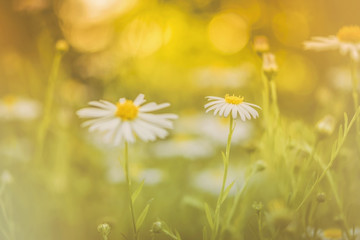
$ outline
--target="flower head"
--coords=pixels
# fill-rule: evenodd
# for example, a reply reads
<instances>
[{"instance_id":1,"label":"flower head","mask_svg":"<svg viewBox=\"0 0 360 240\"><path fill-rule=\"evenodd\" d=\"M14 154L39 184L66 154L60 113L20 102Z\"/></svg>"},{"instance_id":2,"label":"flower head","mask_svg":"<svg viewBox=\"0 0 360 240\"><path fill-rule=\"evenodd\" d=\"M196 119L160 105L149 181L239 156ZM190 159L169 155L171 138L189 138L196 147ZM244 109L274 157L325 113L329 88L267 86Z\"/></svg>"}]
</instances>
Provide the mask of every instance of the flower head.
<instances>
[{"instance_id":1,"label":"flower head","mask_svg":"<svg viewBox=\"0 0 360 240\"><path fill-rule=\"evenodd\" d=\"M136 136L145 142L149 141L153 141L157 138L165 138L168 134L167 130L173 127L171 119L177 119L177 115L173 114L152 114L150 112L162 109L168 107L169 103L156 104L154 101L141 106L146 101L143 94L139 94L134 101L122 98L115 104L104 100L88 102L91 107L81 109L77 111L77 115L81 118L91 118L91 120L85 121L81 126L89 127L89 131L99 131L104 133L105 140L108 142L112 142L117 145L124 141L131 143L135 141Z\"/></svg>"},{"instance_id":2,"label":"flower head","mask_svg":"<svg viewBox=\"0 0 360 240\"><path fill-rule=\"evenodd\" d=\"M257 111L252 107L261 108L255 104L244 102L244 97L232 96L226 93L225 98L210 96L206 97L210 102L205 105L206 111L207 112L214 110L214 115L218 114L221 116L228 117L231 112L233 118L236 119L238 114L242 121L249 120L252 118L256 118L259 116Z\"/></svg>"},{"instance_id":3,"label":"flower head","mask_svg":"<svg viewBox=\"0 0 360 240\"><path fill-rule=\"evenodd\" d=\"M269 74L273 74L277 72L278 70L278 66L276 60L275 55L271 53L264 53L263 56L263 64L262 68L265 73Z\"/></svg>"},{"instance_id":4,"label":"flower head","mask_svg":"<svg viewBox=\"0 0 360 240\"><path fill-rule=\"evenodd\" d=\"M269 51L269 45L267 37L262 35L259 35L254 37L253 46L254 50L259 53L263 53Z\"/></svg>"},{"instance_id":5,"label":"flower head","mask_svg":"<svg viewBox=\"0 0 360 240\"><path fill-rule=\"evenodd\" d=\"M39 103L37 101L17 96L13 95L6 95L0 98L0 119L11 120L31 120L37 118L40 114L41 107Z\"/></svg>"},{"instance_id":6,"label":"flower head","mask_svg":"<svg viewBox=\"0 0 360 240\"><path fill-rule=\"evenodd\" d=\"M349 54L352 59L356 61L360 60L359 59L360 43L360 26L343 26L338 32L336 36L334 35L327 37L313 37L311 41L304 42L305 49L320 51L327 50L334 50L339 49L340 53L343 55Z\"/></svg>"}]
</instances>

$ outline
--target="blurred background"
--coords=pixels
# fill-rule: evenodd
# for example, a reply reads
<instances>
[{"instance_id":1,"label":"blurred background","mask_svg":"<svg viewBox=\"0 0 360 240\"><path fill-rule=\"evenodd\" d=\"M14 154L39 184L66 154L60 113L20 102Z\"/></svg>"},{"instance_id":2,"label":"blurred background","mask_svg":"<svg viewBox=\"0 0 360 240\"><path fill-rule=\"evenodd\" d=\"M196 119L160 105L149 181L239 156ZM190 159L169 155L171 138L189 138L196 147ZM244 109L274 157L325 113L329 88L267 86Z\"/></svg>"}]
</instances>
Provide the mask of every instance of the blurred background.
<instances>
[{"instance_id":1,"label":"blurred background","mask_svg":"<svg viewBox=\"0 0 360 240\"><path fill-rule=\"evenodd\" d=\"M172 227L178 229L184 239L200 239L205 221L202 208L204 198L214 203L220 187L222 172L220 154L226 143L228 122L204 113L205 96L223 96L227 93L244 96L246 101L261 105L261 60L251 47L255 35L265 35L268 39L271 51L276 55L279 69L276 79L280 111L285 117L311 126L327 112L340 117L344 111L351 112L351 82L348 59L333 51L321 53L303 51L303 42L313 36L335 35L342 26L360 24L358 1L308 0L115 0L0 0L0 170L10 172L11 185L5 189L4 201L14 237L8 239L102 239L95 229L100 222L110 222L113 229L109 239L121 239L120 232L129 236L131 229L125 195L124 176L118 160L122 150L105 145L95 136L80 128L80 121L75 114L76 110L86 106L88 101L102 99L114 102L121 97L134 98L142 92L149 101L170 102L171 106L167 111L179 114L170 138L148 144L138 143L130 148L130 161L134 179L145 179L145 187L138 204L143 207L149 199L154 199L142 233L143 238L149 237L152 223L158 219L165 220ZM57 78L49 126L44 147L44 160L40 163L32 164L36 147L36 135L43 111L51 68L55 52L55 42L61 39L66 40L70 49L63 56ZM258 159L252 159L254 147L262 132L261 120L238 124L234 139L234 147L231 159L233 179L240 179L238 189L245 175L244 165Z\"/></svg>"}]
</instances>

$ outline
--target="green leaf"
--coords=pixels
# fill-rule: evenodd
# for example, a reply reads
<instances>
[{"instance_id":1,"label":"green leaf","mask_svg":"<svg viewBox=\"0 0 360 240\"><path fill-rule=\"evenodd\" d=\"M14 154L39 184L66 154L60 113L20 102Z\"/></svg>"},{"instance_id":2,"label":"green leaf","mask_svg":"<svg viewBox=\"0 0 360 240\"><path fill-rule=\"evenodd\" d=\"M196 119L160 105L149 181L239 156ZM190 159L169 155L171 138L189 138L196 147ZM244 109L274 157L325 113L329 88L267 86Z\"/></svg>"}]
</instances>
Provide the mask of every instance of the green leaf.
<instances>
[{"instance_id":1,"label":"green leaf","mask_svg":"<svg viewBox=\"0 0 360 240\"><path fill-rule=\"evenodd\" d=\"M204 203L204 208L206 216L207 219L210 227L212 230L214 227L214 223L212 217L213 214L212 213L208 204L206 203Z\"/></svg>"},{"instance_id":2,"label":"green leaf","mask_svg":"<svg viewBox=\"0 0 360 240\"><path fill-rule=\"evenodd\" d=\"M234 184L235 182L235 180L225 189L224 194L221 201L221 204L224 202L227 197L229 193L229 192Z\"/></svg>"},{"instance_id":3,"label":"green leaf","mask_svg":"<svg viewBox=\"0 0 360 240\"><path fill-rule=\"evenodd\" d=\"M139 195L142 189L144 184L144 179L141 183L133 193L131 197L131 198L133 205L135 201Z\"/></svg>"},{"instance_id":4,"label":"green leaf","mask_svg":"<svg viewBox=\"0 0 360 240\"><path fill-rule=\"evenodd\" d=\"M141 213L138 218L136 222L136 229L140 229L140 228L142 225L147 215L149 210L150 204L147 204L146 206Z\"/></svg>"},{"instance_id":5,"label":"green leaf","mask_svg":"<svg viewBox=\"0 0 360 240\"><path fill-rule=\"evenodd\" d=\"M181 237L178 231L176 229L175 231L175 235L177 239L177 240L181 240Z\"/></svg>"}]
</instances>

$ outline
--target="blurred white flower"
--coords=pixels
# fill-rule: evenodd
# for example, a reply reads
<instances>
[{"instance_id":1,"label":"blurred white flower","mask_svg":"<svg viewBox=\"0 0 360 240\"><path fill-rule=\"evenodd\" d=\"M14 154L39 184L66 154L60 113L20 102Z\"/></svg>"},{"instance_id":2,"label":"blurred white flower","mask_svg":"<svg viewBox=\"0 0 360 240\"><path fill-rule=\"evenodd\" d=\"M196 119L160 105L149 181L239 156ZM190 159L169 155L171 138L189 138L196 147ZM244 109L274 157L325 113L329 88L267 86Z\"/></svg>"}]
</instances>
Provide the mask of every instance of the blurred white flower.
<instances>
[{"instance_id":1,"label":"blurred white flower","mask_svg":"<svg viewBox=\"0 0 360 240\"><path fill-rule=\"evenodd\" d=\"M225 98L210 96L206 97L210 102L205 105L206 111L207 112L214 110L214 115L218 114L220 116L228 117L231 112L233 118L236 119L238 114L242 121L250 120L252 118L257 118L259 115L257 111L252 107L261 108L255 104L244 102L244 97L231 96L226 93Z\"/></svg>"},{"instance_id":2,"label":"blurred white flower","mask_svg":"<svg viewBox=\"0 0 360 240\"><path fill-rule=\"evenodd\" d=\"M19 97L12 95L5 95L7 96L3 96L0 100L0 117L1 119L10 120L31 120L36 118L39 116L41 107L39 103L37 101L21 97Z\"/></svg>"},{"instance_id":3,"label":"blurred white flower","mask_svg":"<svg viewBox=\"0 0 360 240\"><path fill-rule=\"evenodd\" d=\"M334 50L338 49L343 56L349 54L352 59L356 61L360 60L359 59L360 43L360 26L343 26L338 32L336 36L322 37L313 37L311 41L304 42L305 49L319 51L330 50Z\"/></svg>"},{"instance_id":4,"label":"blurred white flower","mask_svg":"<svg viewBox=\"0 0 360 240\"><path fill-rule=\"evenodd\" d=\"M179 137L166 141L158 142L152 147L156 155L163 158L176 157L183 157L189 159L195 159L208 157L214 155L214 149L212 144L204 139L196 138L183 138Z\"/></svg>"},{"instance_id":5,"label":"blurred white flower","mask_svg":"<svg viewBox=\"0 0 360 240\"><path fill-rule=\"evenodd\" d=\"M197 156L201 157L200 153L206 150L210 144L212 147L208 154L213 154L215 149L214 149L213 145L226 145L228 136L229 124L229 118L215 118L211 116L207 115L199 114L188 114L184 113L180 119L176 122L175 135L174 133L175 141L179 140L179 142L185 141L189 143L191 141L195 141L202 147L199 149L194 149L194 147L191 147ZM249 139L254 129L253 121L247 121L237 125L234 130L232 138L232 142L235 143L243 142ZM176 135L177 136L185 133L190 136L194 136L192 140L188 139L177 139ZM204 152L203 157L206 157Z\"/></svg>"},{"instance_id":6,"label":"blurred white flower","mask_svg":"<svg viewBox=\"0 0 360 240\"><path fill-rule=\"evenodd\" d=\"M157 138L165 138L168 134L167 129L173 128L172 120L177 118L177 115L173 114L153 114L148 112L150 112L162 109L168 107L169 103L156 104L154 101L141 106L146 101L143 94L139 94L134 101L129 100L122 98L115 104L102 100L88 102L91 107L81 109L77 111L77 115L81 118L92 118L92 120L85 121L82 125L84 127L89 127L89 131L98 131L104 133L104 140L107 142L111 142L115 145L119 145L123 141L134 143L136 136L145 142L149 141L153 141Z\"/></svg>"},{"instance_id":7,"label":"blurred white flower","mask_svg":"<svg viewBox=\"0 0 360 240\"><path fill-rule=\"evenodd\" d=\"M130 174L132 177L132 179L135 179L140 182L140 181L144 181L145 186L146 185L155 185L159 183L163 180L165 176L164 172L160 169L154 168L146 168L139 163L137 162L133 162L130 170ZM107 180L111 183L125 183L126 181L125 175L119 162L119 161L114 160L114 158L110 159L109 159L108 163L107 176Z\"/></svg>"},{"instance_id":8,"label":"blurred white flower","mask_svg":"<svg viewBox=\"0 0 360 240\"><path fill-rule=\"evenodd\" d=\"M216 169L208 169L197 173L194 178L193 182L195 187L211 194L218 195L221 191L223 176L223 171L221 167ZM245 175L244 171L240 168L232 167L228 172L228 177L226 182L226 186L230 185L235 179L236 183L232 188L229 193L230 196L236 193L236 190L242 187L245 180Z\"/></svg>"},{"instance_id":9,"label":"blurred white flower","mask_svg":"<svg viewBox=\"0 0 360 240\"><path fill-rule=\"evenodd\" d=\"M13 177L11 173L7 170L4 170L1 175L1 182L6 185L9 184L11 184L13 181Z\"/></svg>"}]
</instances>

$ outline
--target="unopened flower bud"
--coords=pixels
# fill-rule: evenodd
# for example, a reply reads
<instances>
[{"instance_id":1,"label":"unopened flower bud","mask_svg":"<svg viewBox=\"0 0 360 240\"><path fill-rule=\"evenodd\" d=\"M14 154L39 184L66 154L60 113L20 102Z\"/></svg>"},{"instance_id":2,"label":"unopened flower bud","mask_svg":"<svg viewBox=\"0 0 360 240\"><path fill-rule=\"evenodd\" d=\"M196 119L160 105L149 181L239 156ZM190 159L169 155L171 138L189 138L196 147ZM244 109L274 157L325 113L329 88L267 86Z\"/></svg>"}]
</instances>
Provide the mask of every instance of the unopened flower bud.
<instances>
[{"instance_id":1,"label":"unopened flower bud","mask_svg":"<svg viewBox=\"0 0 360 240\"><path fill-rule=\"evenodd\" d=\"M326 201L326 197L325 193L321 192L322 193L318 193L316 198L317 200L317 202L322 203Z\"/></svg>"},{"instance_id":2,"label":"unopened flower bud","mask_svg":"<svg viewBox=\"0 0 360 240\"><path fill-rule=\"evenodd\" d=\"M259 53L263 53L269 51L269 45L268 40L266 36L259 35L254 37L253 46L255 52Z\"/></svg>"},{"instance_id":3,"label":"unopened flower bud","mask_svg":"<svg viewBox=\"0 0 360 240\"><path fill-rule=\"evenodd\" d=\"M69 50L69 46L67 42L64 40L58 40L56 43L55 47L57 51L62 52L67 52Z\"/></svg>"},{"instance_id":4,"label":"unopened flower bud","mask_svg":"<svg viewBox=\"0 0 360 240\"><path fill-rule=\"evenodd\" d=\"M321 139L328 137L333 133L335 126L336 121L335 121L334 117L330 115L327 115L321 119L316 125L316 131L318 135L318 138Z\"/></svg>"},{"instance_id":5,"label":"unopened flower bud","mask_svg":"<svg viewBox=\"0 0 360 240\"><path fill-rule=\"evenodd\" d=\"M255 164L255 168L256 172L260 172L265 170L267 166L265 162L262 160L258 160Z\"/></svg>"},{"instance_id":6,"label":"unopened flower bud","mask_svg":"<svg viewBox=\"0 0 360 240\"><path fill-rule=\"evenodd\" d=\"M107 223L101 223L103 224L99 224L97 228L98 232L102 234L103 235L108 236L110 234L111 228L109 224Z\"/></svg>"},{"instance_id":7,"label":"unopened flower bud","mask_svg":"<svg viewBox=\"0 0 360 240\"><path fill-rule=\"evenodd\" d=\"M255 202L252 204L252 208L256 210L258 213L262 210L264 205L263 204L262 202Z\"/></svg>"},{"instance_id":8,"label":"unopened flower bud","mask_svg":"<svg viewBox=\"0 0 360 240\"><path fill-rule=\"evenodd\" d=\"M270 81L274 75L278 72L278 66L276 60L275 55L271 53L264 53L263 56L263 62L262 69Z\"/></svg>"},{"instance_id":9,"label":"unopened flower bud","mask_svg":"<svg viewBox=\"0 0 360 240\"><path fill-rule=\"evenodd\" d=\"M153 233L161 233L163 230L163 225L161 221L157 221L153 223L151 231Z\"/></svg>"}]
</instances>

